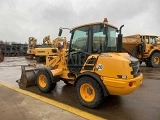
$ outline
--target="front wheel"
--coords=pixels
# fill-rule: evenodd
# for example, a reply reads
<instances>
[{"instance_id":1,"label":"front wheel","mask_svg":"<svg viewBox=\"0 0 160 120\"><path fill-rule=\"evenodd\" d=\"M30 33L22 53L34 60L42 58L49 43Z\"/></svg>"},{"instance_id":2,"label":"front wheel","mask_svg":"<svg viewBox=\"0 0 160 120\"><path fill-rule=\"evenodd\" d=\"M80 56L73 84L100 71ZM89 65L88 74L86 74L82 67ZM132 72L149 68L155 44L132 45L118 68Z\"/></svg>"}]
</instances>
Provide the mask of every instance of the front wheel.
<instances>
[{"instance_id":1,"label":"front wheel","mask_svg":"<svg viewBox=\"0 0 160 120\"><path fill-rule=\"evenodd\" d=\"M157 67L155 68L160 67L160 53L156 52L152 54L149 58L146 63L147 66L152 67Z\"/></svg>"},{"instance_id":2,"label":"front wheel","mask_svg":"<svg viewBox=\"0 0 160 120\"><path fill-rule=\"evenodd\" d=\"M87 76L81 76L83 77L79 78L76 84L76 88L78 100L80 103L81 104L86 107L91 108L95 108L97 107L103 102L104 98L103 92L101 87L97 81L91 77Z\"/></svg>"},{"instance_id":3,"label":"front wheel","mask_svg":"<svg viewBox=\"0 0 160 120\"><path fill-rule=\"evenodd\" d=\"M37 76L37 85L41 92L47 93L52 91L54 89L56 85L56 83L52 83L51 77L50 76L48 72L46 71L48 70L42 69L38 71Z\"/></svg>"}]
</instances>

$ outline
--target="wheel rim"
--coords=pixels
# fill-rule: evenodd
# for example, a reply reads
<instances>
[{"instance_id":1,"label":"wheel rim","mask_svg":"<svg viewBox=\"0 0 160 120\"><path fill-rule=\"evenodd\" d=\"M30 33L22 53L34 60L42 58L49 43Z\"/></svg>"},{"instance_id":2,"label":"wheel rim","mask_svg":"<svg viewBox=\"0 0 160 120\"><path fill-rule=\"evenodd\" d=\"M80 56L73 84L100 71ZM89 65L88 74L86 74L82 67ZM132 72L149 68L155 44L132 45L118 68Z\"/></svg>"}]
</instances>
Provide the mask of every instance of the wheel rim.
<instances>
[{"instance_id":1,"label":"wheel rim","mask_svg":"<svg viewBox=\"0 0 160 120\"><path fill-rule=\"evenodd\" d=\"M94 89L91 85L86 83L87 84L83 84L80 88L80 92L81 96L85 101L89 102L93 101L93 100L95 97L95 93Z\"/></svg>"},{"instance_id":2,"label":"wheel rim","mask_svg":"<svg viewBox=\"0 0 160 120\"><path fill-rule=\"evenodd\" d=\"M38 79L40 87L44 88L44 86L45 88L47 84L46 81L46 77L42 74L41 74Z\"/></svg>"},{"instance_id":3,"label":"wheel rim","mask_svg":"<svg viewBox=\"0 0 160 120\"><path fill-rule=\"evenodd\" d=\"M154 57L154 62L155 64L159 64L159 60L160 62L159 57Z\"/></svg>"}]
</instances>

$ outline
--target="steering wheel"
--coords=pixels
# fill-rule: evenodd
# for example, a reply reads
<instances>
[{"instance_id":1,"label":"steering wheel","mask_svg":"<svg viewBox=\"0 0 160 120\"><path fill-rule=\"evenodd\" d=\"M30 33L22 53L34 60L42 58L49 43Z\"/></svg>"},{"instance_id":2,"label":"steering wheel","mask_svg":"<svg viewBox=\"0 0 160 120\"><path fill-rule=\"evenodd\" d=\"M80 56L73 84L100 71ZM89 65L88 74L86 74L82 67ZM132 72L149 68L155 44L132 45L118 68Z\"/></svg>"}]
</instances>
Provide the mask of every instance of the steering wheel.
<instances>
[{"instance_id":1,"label":"steering wheel","mask_svg":"<svg viewBox=\"0 0 160 120\"><path fill-rule=\"evenodd\" d=\"M79 50L75 52L70 55L78 54L82 54L83 53L87 55L91 55L87 52L82 50Z\"/></svg>"}]
</instances>

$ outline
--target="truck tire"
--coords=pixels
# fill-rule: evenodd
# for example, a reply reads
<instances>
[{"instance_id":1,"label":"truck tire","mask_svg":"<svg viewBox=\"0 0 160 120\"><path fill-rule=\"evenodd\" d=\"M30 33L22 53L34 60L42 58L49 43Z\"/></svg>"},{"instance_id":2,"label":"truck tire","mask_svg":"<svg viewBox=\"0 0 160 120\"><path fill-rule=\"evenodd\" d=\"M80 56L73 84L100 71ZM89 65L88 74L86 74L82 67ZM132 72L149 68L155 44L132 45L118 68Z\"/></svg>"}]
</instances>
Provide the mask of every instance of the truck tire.
<instances>
[{"instance_id":1,"label":"truck tire","mask_svg":"<svg viewBox=\"0 0 160 120\"><path fill-rule=\"evenodd\" d=\"M149 67L156 67L154 68L160 67L160 53L156 52L152 54L146 62L146 65Z\"/></svg>"},{"instance_id":2,"label":"truck tire","mask_svg":"<svg viewBox=\"0 0 160 120\"><path fill-rule=\"evenodd\" d=\"M52 82L51 78L49 74L46 70L42 69L40 69L37 74L37 85L41 92L46 93L50 92L55 88L56 84L57 83L52 83Z\"/></svg>"},{"instance_id":3,"label":"truck tire","mask_svg":"<svg viewBox=\"0 0 160 120\"><path fill-rule=\"evenodd\" d=\"M90 108L95 108L97 107L103 102L104 98L103 92L101 87L97 81L91 77L87 76L83 76L79 78L76 84L76 88L77 96L79 103L84 106Z\"/></svg>"}]
</instances>

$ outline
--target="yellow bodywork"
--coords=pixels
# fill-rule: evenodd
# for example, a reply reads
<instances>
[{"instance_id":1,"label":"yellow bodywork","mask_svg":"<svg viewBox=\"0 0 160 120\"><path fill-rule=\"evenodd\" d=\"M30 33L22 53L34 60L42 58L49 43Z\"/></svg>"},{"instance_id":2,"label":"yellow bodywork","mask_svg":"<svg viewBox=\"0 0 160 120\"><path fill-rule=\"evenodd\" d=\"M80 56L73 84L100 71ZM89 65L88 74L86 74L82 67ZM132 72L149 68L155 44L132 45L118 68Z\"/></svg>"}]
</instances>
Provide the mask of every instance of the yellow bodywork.
<instances>
[{"instance_id":1,"label":"yellow bodywork","mask_svg":"<svg viewBox=\"0 0 160 120\"><path fill-rule=\"evenodd\" d=\"M104 77L102 77L103 81L103 82L107 88L110 94L113 95L125 95L129 94L133 92L142 84L142 80L143 76L141 72L140 76L136 77L137 78L125 79L119 79Z\"/></svg>"},{"instance_id":2,"label":"yellow bodywork","mask_svg":"<svg viewBox=\"0 0 160 120\"><path fill-rule=\"evenodd\" d=\"M45 56L51 54L52 54L52 48L35 48L35 55L38 56Z\"/></svg>"},{"instance_id":3,"label":"yellow bodywork","mask_svg":"<svg viewBox=\"0 0 160 120\"><path fill-rule=\"evenodd\" d=\"M111 95L125 95L133 92L142 84L142 80L143 76L141 73L139 76L135 77L132 74L131 76L132 67L129 66L130 63L131 62L124 57L128 57L130 56L126 53L103 53L99 55L100 54L94 54L88 57L86 61L90 60L89 59L94 57L94 58L98 59L95 65L91 64L87 64L87 62L85 62L83 66L88 66L93 66L93 69L91 70L85 70L84 67L82 67L82 69L79 74L75 74L75 76L70 76L71 73L69 71L67 67L67 54L66 50L63 50L63 52L58 51L53 55L48 56L46 60L46 66L52 66L55 68L51 71L54 77L55 76L59 75L62 78L72 81L81 74L88 71L93 72L99 75L102 81ZM118 75L122 75L127 77L125 78L118 78L117 74ZM102 69L98 69L98 65L102 65ZM86 100L89 101L89 98ZM86 85L86 87L90 87L88 86Z\"/></svg>"},{"instance_id":4,"label":"yellow bodywork","mask_svg":"<svg viewBox=\"0 0 160 120\"><path fill-rule=\"evenodd\" d=\"M69 78L68 75L69 71L67 67L67 56L68 58L67 53L68 51L65 49L64 49L61 51L60 51L57 49L56 48L57 52L51 54L46 56L46 67L52 66L54 69L52 70L51 71L54 76L58 75L62 78L73 80L74 80L73 78Z\"/></svg>"},{"instance_id":5,"label":"yellow bodywork","mask_svg":"<svg viewBox=\"0 0 160 120\"><path fill-rule=\"evenodd\" d=\"M131 70L132 72L132 68L130 67L128 67L130 63L129 60L126 59L117 53L104 53L100 55L97 62L97 66L98 64L102 64L102 68L103 66L102 70L98 70L96 69L95 71L98 75L103 76L110 76L112 78L118 78L117 75L124 75L128 77L126 78L133 78L133 77L130 73ZM118 62L120 61L121 63Z\"/></svg>"},{"instance_id":6,"label":"yellow bodywork","mask_svg":"<svg viewBox=\"0 0 160 120\"><path fill-rule=\"evenodd\" d=\"M94 25L99 24L105 24L114 28L118 28L116 26L112 25L107 22L95 22L93 23L85 24L78 26L77 26L71 29L76 29L80 27L93 25L96 24Z\"/></svg>"},{"instance_id":7,"label":"yellow bodywork","mask_svg":"<svg viewBox=\"0 0 160 120\"><path fill-rule=\"evenodd\" d=\"M67 41L65 37L63 38L64 37L59 37L53 40L51 44L50 36L46 36L45 38L44 36L43 43L44 44L47 42L48 45L52 45L48 47L39 46L41 47L39 47L34 49L35 55L36 56L45 56L54 54L55 53L51 51L54 49L58 51L58 47L57 49L58 46L58 43L61 43L63 47L63 49L67 49Z\"/></svg>"},{"instance_id":8,"label":"yellow bodywork","mask_svg":"<svg viewBox=\"0 0 160 120\"><path fill-rule=\"evenodd\" d=\"M132 67L129 67L130 61L124 58L129 55L128 54L120 53L102 53L104 54L100 55L95 67L98 68L99 63L100 64L102 65L102 69L98 70L99 69L95 69L95 73L96 73L101 76L101 78L104 84L108 90L111 95L124 95L129 94L136 90L137 86L138 88L142 82L142 77L143 79L142 73L141 75L134 78L134 77L135 76L131 75ZM118 78L118 75L122 75L127 77L125 78ZM132 84L130 87L129 84Z\"/></svg>"}]
</instances>

